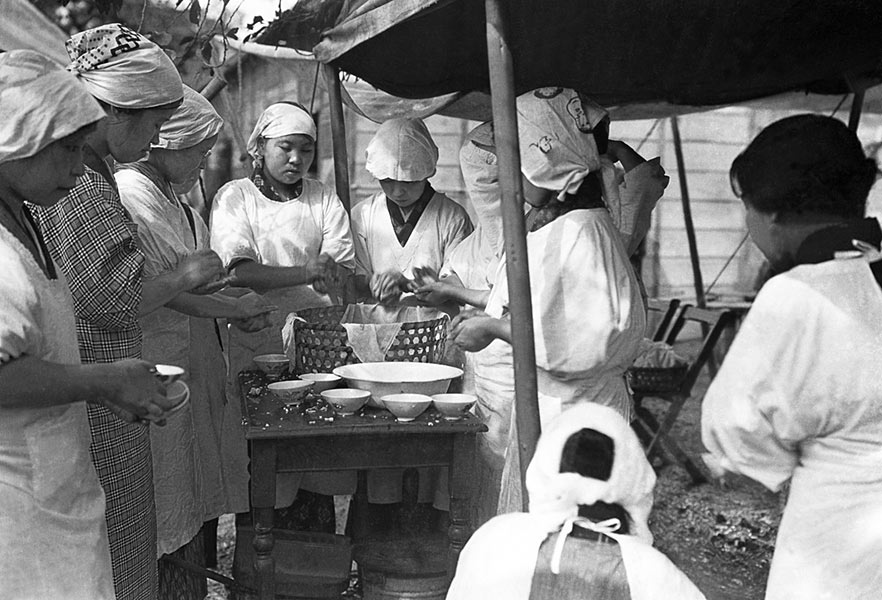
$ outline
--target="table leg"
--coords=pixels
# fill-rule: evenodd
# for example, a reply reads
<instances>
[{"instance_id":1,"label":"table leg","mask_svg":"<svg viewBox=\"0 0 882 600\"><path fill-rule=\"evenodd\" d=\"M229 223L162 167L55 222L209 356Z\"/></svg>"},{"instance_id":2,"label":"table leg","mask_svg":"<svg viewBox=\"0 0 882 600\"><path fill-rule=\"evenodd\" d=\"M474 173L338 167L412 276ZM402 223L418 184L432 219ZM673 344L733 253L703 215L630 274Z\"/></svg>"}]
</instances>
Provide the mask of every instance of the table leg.
<instances>
[{"instance_id":1,"label":"table leg","mask_svg":"<svg viewBox=\"0 0 882 600\"><path fill-rule=\"evenodd\" d=\"M456 434L454 440L453 455L449 470L450 516L450 525L448 531L449 546L448 557L448 574L452 578L455 572L458 559L461 551L471 534L469 520L471 486L476 448L474 434Z\"/></svg>"},{"instance_id":2,"label":"table leg","mask_svg":"<svg viewBox=\"0 0 882 600\"><path fill-rule=\"evenodd\" d=\"M272 553L274 545L273 524L276 487L276 466L277 459L275 442L271 440L251 440L251 499L254 530L253 546L255 551L255 562L256 584L259 600L273 600L275 596L274 563Z\"/></svg>"}]
</instances>

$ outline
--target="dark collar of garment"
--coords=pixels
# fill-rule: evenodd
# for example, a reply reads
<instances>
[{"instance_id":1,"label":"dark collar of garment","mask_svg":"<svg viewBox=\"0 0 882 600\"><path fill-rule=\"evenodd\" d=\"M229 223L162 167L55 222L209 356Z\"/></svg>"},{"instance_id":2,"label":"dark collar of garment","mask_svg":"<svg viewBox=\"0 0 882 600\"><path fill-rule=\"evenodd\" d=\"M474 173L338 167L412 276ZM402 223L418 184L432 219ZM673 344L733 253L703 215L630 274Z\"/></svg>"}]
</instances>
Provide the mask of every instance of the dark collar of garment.
<instances>
[{"instance_id":1,"label":"dark collar of garment","mask_svg":"<svg viewBox=\"0 0 882 600\"><path fill-rule=\"evenodd\" d=\"M416 225L435 193L429 182L426 182L425 188L419 199L410 207L411 211L406 221L401 210L393 201L386 197L386 204L392 223L393 229L401 246L404 247L409 239Z\"/></svg>"},{"instance_id":2,"label":"dark collar of garment","mask_svg":"<svg viewBox=\"0 0 882 600\"><path fill-rule=\"evenodd\" d=\"M535 232L561 216L573 210L584 209L605 208L606 206L602 198L601 186L597 173L589 173L576 192L572 194L567 194L563 200L552 199L543 206L532 208L525 217L525 224L528 232Z\"/></svg>"},{"instance_id":3,"label":"dark collar of garment","mask_svg":"<svg viewBox=\"0 0 882 600\"><path fill-rule=\"evenodd\" d=\"M294 186L294 194L289 198L285 198L278 194L266 179L263 173L263 164L261 161L254 169L250 177L251 180L261 193L267 198L276 202L284 202L298 198L302 194L303 186L303 181L301 178Z\"/></svg>"},{"instance_id":4,"label":"dark collar of garment","mask_svg":"<svg viewBox=\"0 0 882 600\"><path fill-rule=\"evenodd\" d=\"M865 218L852 220L836 224L817 231L807 236L797 250L795 257L796 265L807 264L815 264L832 260L836 251L855 251L852 240L858 240L866 242L877 248L882 244L882 230L878 221L872 218ZM871 270L877 282L882 286L882 261L871 263Z\"/></svg>"}]
</instances>

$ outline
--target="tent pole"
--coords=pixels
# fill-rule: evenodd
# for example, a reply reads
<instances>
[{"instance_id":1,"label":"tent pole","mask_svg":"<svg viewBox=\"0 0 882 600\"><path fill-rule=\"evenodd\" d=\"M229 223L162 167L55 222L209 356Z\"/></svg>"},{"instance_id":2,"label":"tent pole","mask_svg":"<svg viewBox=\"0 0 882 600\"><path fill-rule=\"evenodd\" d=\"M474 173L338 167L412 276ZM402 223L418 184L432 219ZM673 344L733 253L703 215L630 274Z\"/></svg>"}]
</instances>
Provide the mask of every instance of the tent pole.
<instances>
[{"instance_id":1,"label":"tent pole","mask_svg":"<svg viewBox=\"0 0 882 600\"><path fill-rule=\"evenodd\" d=\"M349 163L347 149L341 86L337 68L328 64L323 64L322 69L329 96L330 114L334 163L336 192L348 214L351 206L350 197Z\"/></svg>"},{"instance_id":2,"label":"tent pole","mask_svg":"<svg viewBox=\"0 0 882 600\"><path fill-rule=\"evenodd\" d=\"M209 82L200 90L200 94L209 101L213 100L216 95L227 86L227 82L220 74L215 74Z\"/></svg>"},{"instance_id":3,"label":"tent pole","mask_svg":"<svg viewBox=\"0 0 882 600\"><path fill-rule=\"evenodd\" d=\"M672 116L671 121L681 195L681 200L692 268L697 305L701 308L706 308L706 301L703 280L700 266L694 226L691 213L691 208L686 176L686 172L682 149L682 145L677 116Z\"/></svg>"},{"instance_id":4,"label":"tent pole","mask_svg":"<svg viewBox=\"0 0 882 600\"><path fill-rule=\"evenodd\" d=\"M850 130L856 133L857 131L861 115L865 94L865 88L862 87L854 91L854 95L850 111L848 125Z\"/></svg>"},{"instance_id":5,"label":"tent pole","mask_svg":"<svg viewBox=\"0 0 882 600\"><path fill-rule=\"evenodd\" d=\"M502 211L506 260L506 270L509 290L516 399L516 422L519 445L523 506L527 511L527 498L525 482L525 471L531 460L539 437L540 429L531 300L521 180L512 56L507 42L503 11L504 0L485 0L488 59L495 141L499 163L499 178L502 194Z\"/></svg>"}]
</instances>

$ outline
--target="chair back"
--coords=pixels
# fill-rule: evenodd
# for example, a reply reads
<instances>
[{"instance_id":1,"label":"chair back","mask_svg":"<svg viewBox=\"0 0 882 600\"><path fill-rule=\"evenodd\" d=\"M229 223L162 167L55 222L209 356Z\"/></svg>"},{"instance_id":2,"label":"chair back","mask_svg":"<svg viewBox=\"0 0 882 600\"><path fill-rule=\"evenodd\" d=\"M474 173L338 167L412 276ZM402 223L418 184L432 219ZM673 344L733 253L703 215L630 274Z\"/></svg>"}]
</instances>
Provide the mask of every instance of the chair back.
<instances>
[{"instance_id":1,"label":"chair back","mask_svg":"<svg viewBox=\"0 0 882 600\"><path fill-rule=\"evenodd\" d=\"M711 359L715 346L724 330L730 323L733 317L732 313L727 310L718 310L704 309L689 305L684 305L669 329L664 340L668 344L673 345L679 335L688 323L696 323L700 325L702 332L701 344L698 352L691 361L680 387L680 393L689 395L694 384L698 377L703 366Z\"/></svg>"},{"instance_id":2,"label":"chair back","mask_svg":"<svg viewBox=\"0 0 882 600\"><path fill-rule=\"evenodd\" d=\"M654 332L650 338L653 341L664 341L669 330L674 320L681 303L679 299L664 300L651 298L647 300L648 321L652 321L658 319Z\"/></svg>"}]
</instances>

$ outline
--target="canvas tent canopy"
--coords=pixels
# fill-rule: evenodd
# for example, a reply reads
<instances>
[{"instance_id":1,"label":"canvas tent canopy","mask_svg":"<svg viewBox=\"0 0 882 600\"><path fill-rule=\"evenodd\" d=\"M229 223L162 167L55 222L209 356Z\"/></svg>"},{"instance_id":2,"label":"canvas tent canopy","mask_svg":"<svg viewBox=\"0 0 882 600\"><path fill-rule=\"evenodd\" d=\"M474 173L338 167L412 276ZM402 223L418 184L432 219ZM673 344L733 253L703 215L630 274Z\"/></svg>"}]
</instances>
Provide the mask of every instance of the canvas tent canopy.
<instances>
[{"instance_id":1,"label":"canvas tent canopy","mask_svg":"<svg viewBox=\"0 0 882 600\"><path fill-rule=\"evenodd\" d=\"M792 91L841 94L882 81L882 4L876 0L655 0L648 2L629 0L507 0L504 4L517 94L543 86L565 86L580 90L606 107L630 107L629 119L668 115L700 107L727 105ZM314 51L317 59L354 75L391 95L406 98L437 98L437 111L484 120L489 112L489 77L483 0L302 0L263 31L258 42Z\"/></svg>"}]
</instances>

